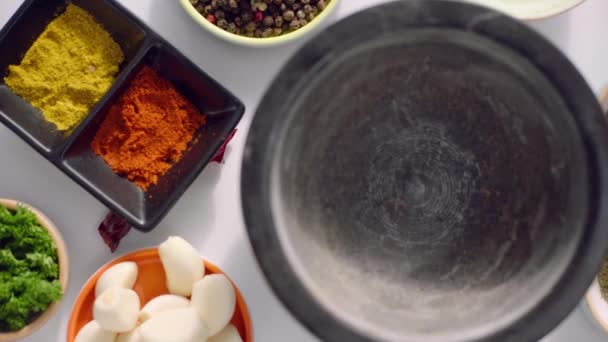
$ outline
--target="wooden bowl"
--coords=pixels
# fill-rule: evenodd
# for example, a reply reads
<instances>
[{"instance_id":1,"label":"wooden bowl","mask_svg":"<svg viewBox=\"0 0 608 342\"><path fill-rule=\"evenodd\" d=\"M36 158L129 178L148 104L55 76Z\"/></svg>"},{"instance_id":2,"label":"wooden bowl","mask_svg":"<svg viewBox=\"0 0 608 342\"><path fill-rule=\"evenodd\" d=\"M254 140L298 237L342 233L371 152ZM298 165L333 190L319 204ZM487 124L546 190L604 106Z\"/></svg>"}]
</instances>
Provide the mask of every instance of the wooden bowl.
<instances>
[{"instance_id":1,"label":"wooden bowl","mask_svg":"<svg viewBox=\"0 0 608 342\"><path fill-rule=\"evenodd\" d=\"M58 230L51 220L38 210L27 204L13 200L0 198L0 205L12 209L16 209L18 205L26 207L35 214L41 226L47 230L54 242L57 249L59 269L59 280L65 294L68 282L69 267L69 263L66 246ZM50 305L45 312L44 312L28 325L18 331L12 332L0 333L0 342L8 342L20 340L36 331L44 325L57 311L62 299Z\"/></svg>"},{"instance_id":2,"label":"wooden bowl","mask_svg":"<svg viewBox=\"0 0 608 342\"><path fill-rule=\"evenodd\" d=\"M165 272L160 259L157 248L149 248L132 252L116 259L106 264L96 271L88 280L83 287L75 302L68 325L67 342L73 342L80 329L86 324L93 319L92 310L95 297L95 285L100 276L110 267L120 262L133 261L138 265L138 275L133 290L139 295L142 307L150 300L160 295L169 293L165 285L166 279ZM251 321L247 306L243 297L233 282L237 300L235 312L232 318L231 322L238 330L244 342L253 342L253 335ZM206 270L205 274L223 274L227 276L223 271L209 261L203 259Z\"/></svg>"}]
</instances>

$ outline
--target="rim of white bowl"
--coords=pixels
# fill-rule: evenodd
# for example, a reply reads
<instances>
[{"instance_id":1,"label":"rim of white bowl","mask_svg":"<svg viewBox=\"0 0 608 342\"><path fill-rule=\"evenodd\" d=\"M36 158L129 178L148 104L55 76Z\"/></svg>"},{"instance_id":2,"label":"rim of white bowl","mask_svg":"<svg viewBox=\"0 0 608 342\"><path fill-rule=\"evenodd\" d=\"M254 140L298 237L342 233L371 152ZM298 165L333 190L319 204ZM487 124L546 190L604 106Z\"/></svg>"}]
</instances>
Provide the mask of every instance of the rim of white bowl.
<instances>
[{"instance_id":1,"label":"rim of white bowl","mask_svg":"<svg viewBox=\"0 0 608 342\"><path fill-rule=\"evenodd\" d=\"M228 32L218 27L209 21L201 14L196 10L189 0L180 0L181 5L194 21L207 30L218 37L236 44L257 47L265 47L274 46L296 40L317 28L336 8L340 0L332 0L328 3L327 7L320 12L313 20L301 28L289 33L275 37L261 38L246 37Z\"/></svg>"},{"instance_id":2,"label":"rim of white bowl","mask_svg":"<svg viewBox=\"0 0 608 342\"><path fill-rule=\"evenodd\" d=\"M597 278L595 278L585 296L585 301L592 317L600 328L607 332L608 332L608 302L602 296Z\"/></svg>"},{"instance_id":3,"label":"rim of white bowl","mask_svg":"<svg viewBox=\"0 0 608 342\"><path fill-rule=\"evenodd\" d=\"M488 4L488 0L463 0L466 2L474 3L476 4L493 8L497 10L501 10L519 19L524 20L531 21L544 19L558 15L570 10L586 1L584 0L558 0L539 2L540 5L536 4L529 5L530 3L520 4L497 6L493 3ZM528 10L521 10L526 7L532 8ZM495 0L492 2L496 4Z\"/></svg>"}]
</instances>

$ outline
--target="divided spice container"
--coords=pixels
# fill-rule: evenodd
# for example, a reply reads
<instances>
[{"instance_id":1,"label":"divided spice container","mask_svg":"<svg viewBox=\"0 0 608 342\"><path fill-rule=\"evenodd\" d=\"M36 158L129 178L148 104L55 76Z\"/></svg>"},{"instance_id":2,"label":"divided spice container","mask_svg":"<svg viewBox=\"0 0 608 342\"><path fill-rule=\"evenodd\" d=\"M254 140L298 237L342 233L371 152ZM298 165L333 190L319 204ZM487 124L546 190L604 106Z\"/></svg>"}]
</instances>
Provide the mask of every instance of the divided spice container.
<instances>
[{"instance_id":1,"label":"divided spice container","mask_svg":"<svg viewBox=\"0 0 608 342\"><path fill-rule=\"evenodd\" d=\"M3 48L0 58L0 120L41 154L113 211L122 216L135 228L144 231L149 231L161 220L211 159L243 115L245 108L241 101L195 65L126 9L112 0L76 1L70 2L86 10L107 30L122 49L125 57L113 85L74 130L68 133L56 130L52 124L47 123L38 110L15 94L2 82L8 71L8 66L18 64L32 44L54 18L64 10L69 2L58 0L28 0L19 8L0 33L0 44ZM202 113L206 115L206 122L180 160L154 185L145 192L129 180L118 175L99 157L92 152L90 144L109 109L129 86L130 82L143 66L150 66L162 77L168 80Z\"/></svg>"}]
</instances>

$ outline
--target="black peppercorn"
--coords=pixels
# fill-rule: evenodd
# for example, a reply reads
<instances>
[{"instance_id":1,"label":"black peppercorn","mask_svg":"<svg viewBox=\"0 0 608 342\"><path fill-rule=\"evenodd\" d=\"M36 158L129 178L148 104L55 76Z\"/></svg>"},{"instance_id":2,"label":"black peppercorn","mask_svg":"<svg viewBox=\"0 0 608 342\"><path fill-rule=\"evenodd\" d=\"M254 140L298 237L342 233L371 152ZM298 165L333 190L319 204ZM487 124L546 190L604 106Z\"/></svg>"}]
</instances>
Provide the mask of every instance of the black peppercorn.
<instances>
[{"instance_id":1,"label":"black peppercorn","mask_svg":"<svg viewBox=\"0 0 608 342\"><path fill-rule=\"evenodd\" d=\"M254 32L256 30L257 26L254 22L250 22L246 25L245 30L248 32Z\"/></svg>"},{"instance_id":2,"label":"black peppercorn","mask_svg":"<svg viewBox=\"0 0 608 342\"><path fill-rule=\"evenodd\" d=\"M244 23L248 23L252 21L253 19L253 17L251 13L250 12L246 12L241 15L241 19L242 19Z\"/></svg>"},{"instance_id":3,"label":"black peppercorn","mask_svg":"<svg viewBox=\"0 0 608 342\"><path fill-rule=\"evenodd\" d=\"M285 12L284 11L283 16L284 20L288 21L292 21L295 17L295 15L294 11L289 10Z\"/></svg>"},{"instance_id":4,"label":"black peppercorn","mask_svg":"<svg viewBox=\"0 0 608 342\"><path fill-rule=\"evenodd\" d=\"M273 31L273 29L269 28L267 28L262 31L262 37L265 38L270 37L272 35Z\"/></svg>"},{"instance_id":5,"label":"black peppercorn","mask_svg":"<svg viewBox=\"0 0 608 342\"><path fill-rule=\"evenodd\" d=\"M265 2L258 0L255 2L251 4L253 4L252 9L264 12L265 11L267 10L268 6Z\"/></svg>"},{"instance_id":6,"label":"black peppercorn","mask_svg":"<svg viewBox=\"0 0 608 342\"><path fill-rule=\"evenodd\" d=\"M300 28L300 21L297 19L293 19L290 23L289 25L292 30L294 30Z\"/></svg>"},{"instance_id":7,"label":"black peppercorn","mask_svg":"<svg viewBox=\"0 0 608 342\"><path fill-rule=\"evenodd\" d=\"M267 27L273 26L274 24L274 18L271 16L266 16L265 18L264 16L263 24Z\"/></svg>"},{"instance_id":8,"label":"black peppercorn","mask_svg":"<svg viewBox=\"0 0 608 342\"><path fill-rule=\"evenodd\" d=\"M228 25L228 23L225 19L221 19L217 21L217 26L223 29L227 29Z\"/></svg>"},{"instance_id":9,"label":"black peppercorn","mask_svg":"<svg viewBox=\"0 0 608 342\"><path fill-rule=\"evenodd\" d=\"M284 20L282 16L277 16L274 18L274 22L275 26L279 28L282 27Z\"/></svg>"}]
</instances>

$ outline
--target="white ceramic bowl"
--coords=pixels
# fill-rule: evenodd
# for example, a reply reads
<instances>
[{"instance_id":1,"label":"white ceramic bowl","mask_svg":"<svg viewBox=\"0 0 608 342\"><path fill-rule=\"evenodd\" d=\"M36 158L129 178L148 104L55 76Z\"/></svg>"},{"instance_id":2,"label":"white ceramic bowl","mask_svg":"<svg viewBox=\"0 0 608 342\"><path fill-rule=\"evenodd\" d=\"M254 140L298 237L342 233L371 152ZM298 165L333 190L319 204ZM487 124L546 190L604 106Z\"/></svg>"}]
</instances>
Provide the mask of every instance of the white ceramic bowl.
<instances>
[{"instance_id":1,"label":"white ceramic bowl","mask_svg":"<svg viewBox=\"0 0 608 342\"><path fill-rule=\"evenodd\" d=\"M531 20L547 18L561 13L570 9L582 3L585 0L466 0L464 1L475 3L496 9L507 13L517 18L524 20Z\"/></svg>"},{"instance_id":2,"label":"white ceramic bowl","mask_svg":"<svg viewBox=\"0 0 608 342\"><path fill-rule=\"evenodd\" d=\"M318 14L311 22L301 28L289 33L274 37L262 38L255 38L238 35L226 31L218 27L210 22L192 6L189 0L179 0L182 6L192 19L205 29L218 37L236 44L255 47L262 47L275 46L295 40L317 29L318 27L337 7L339 0L331 0L325 9Z\"/></svg>"},{"instance_id":3,"label":"white ceramic bowl","mask_svg":"<svg viewBox=\"0 0 608 342\"><path fill-rule=\"evenodd\" d=\"M608 302L602 297L599 284L596 277L585 296L585 301L590 315L595 321L604 331L608 332Z\"/></svg>"}]
</instances>

